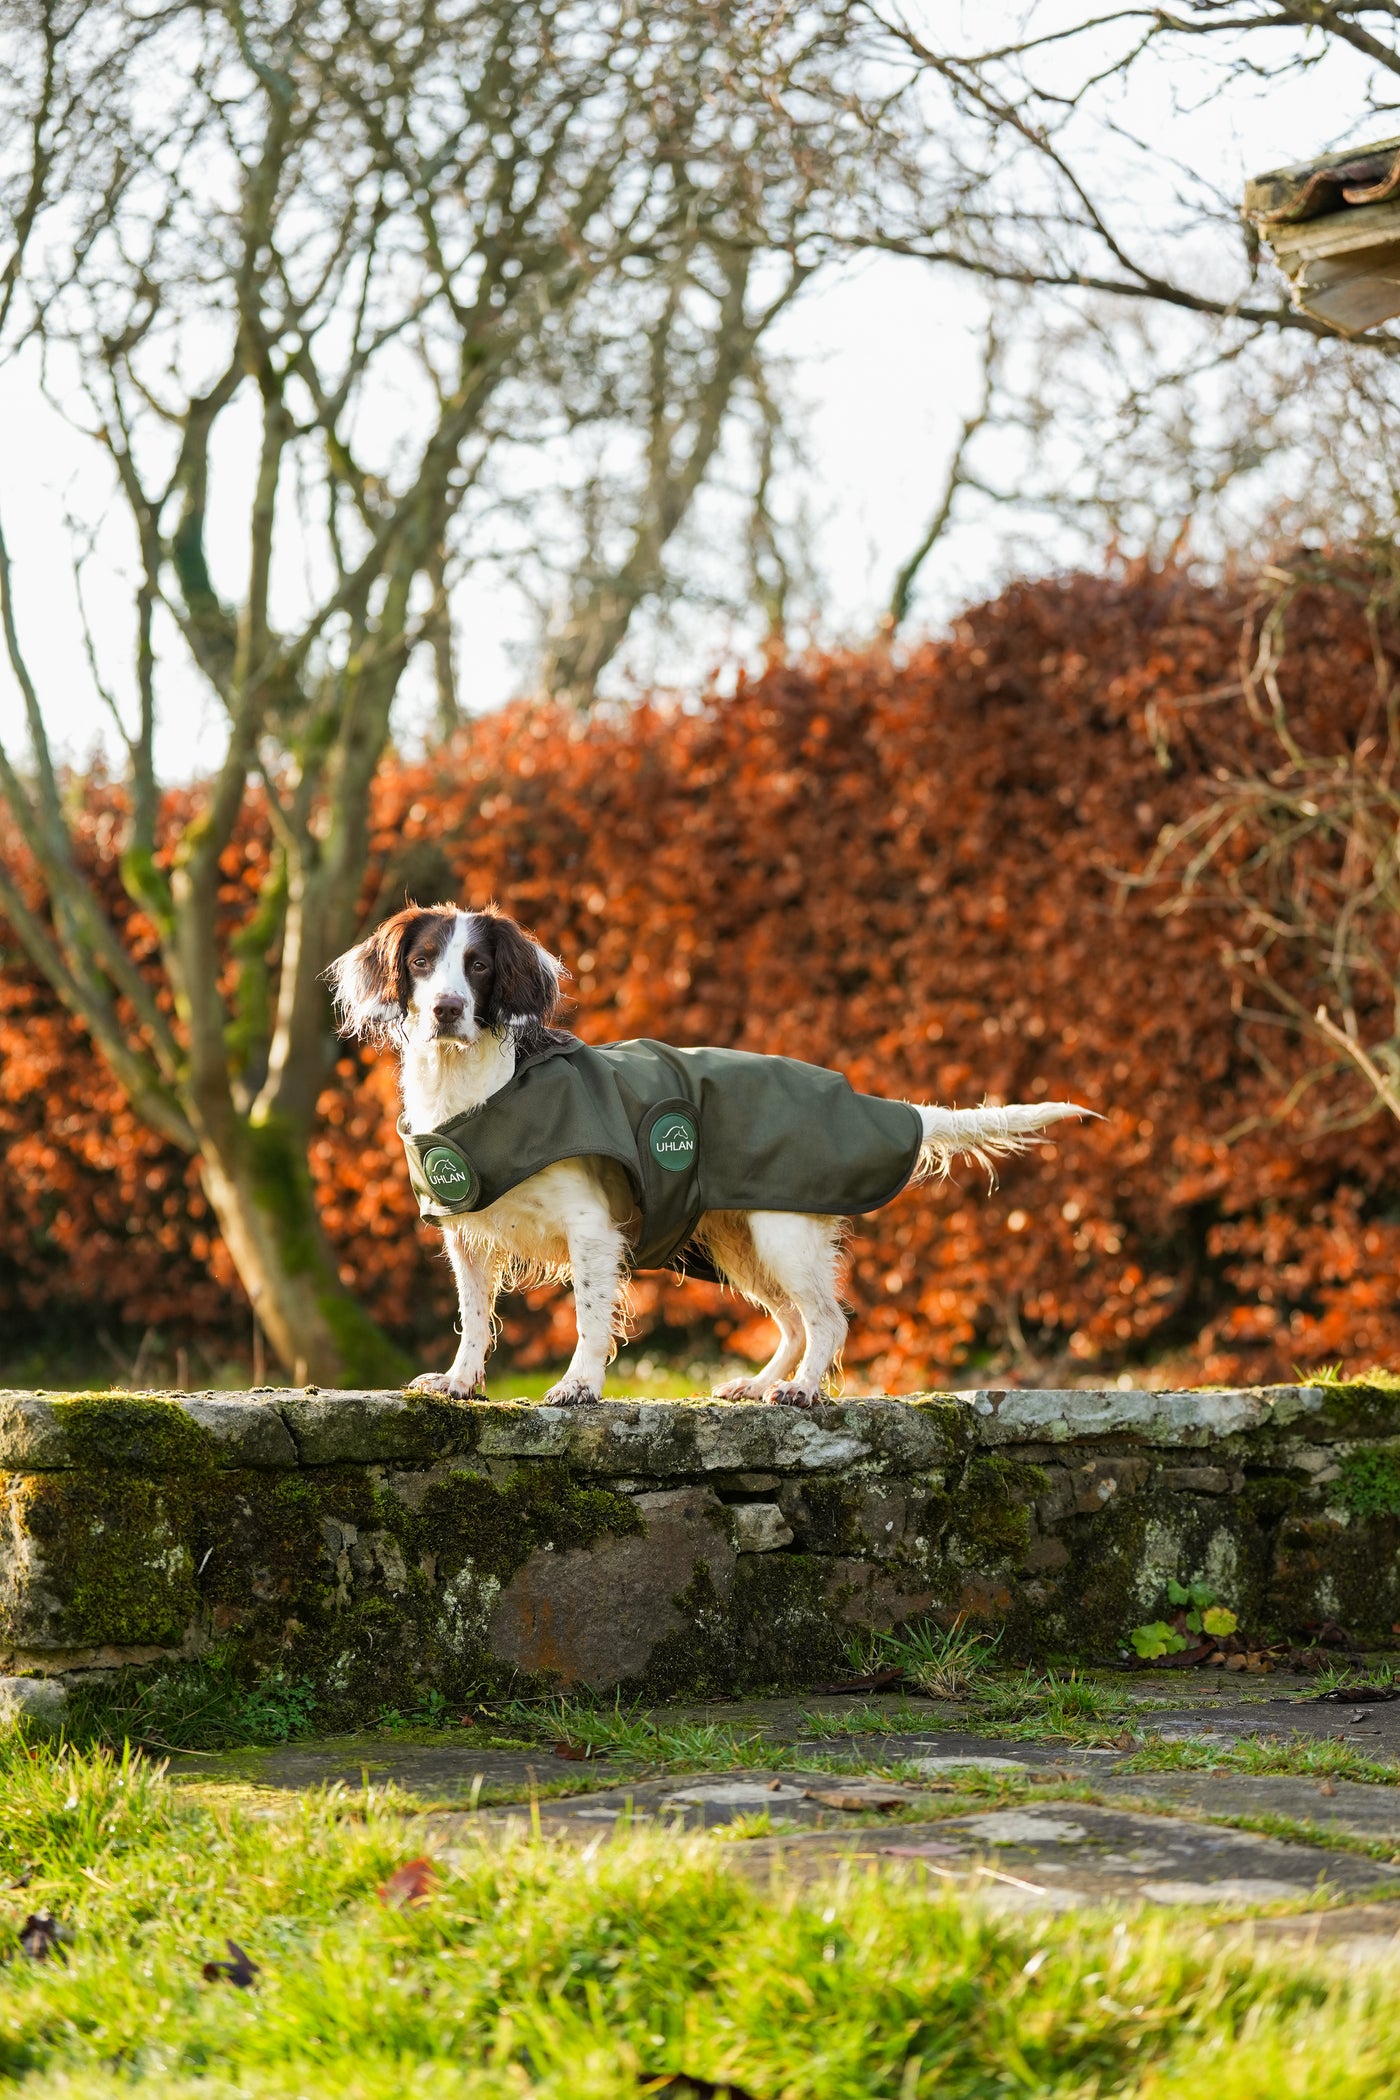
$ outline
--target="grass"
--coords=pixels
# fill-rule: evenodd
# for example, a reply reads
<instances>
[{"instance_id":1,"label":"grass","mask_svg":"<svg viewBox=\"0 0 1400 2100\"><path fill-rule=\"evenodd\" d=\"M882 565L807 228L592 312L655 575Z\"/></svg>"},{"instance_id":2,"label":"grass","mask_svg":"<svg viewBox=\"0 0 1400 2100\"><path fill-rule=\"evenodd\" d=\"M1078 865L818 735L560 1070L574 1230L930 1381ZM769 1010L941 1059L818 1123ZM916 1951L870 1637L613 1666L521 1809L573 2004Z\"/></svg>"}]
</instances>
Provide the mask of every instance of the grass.
<instances>
[{"instance_id":1,"label":"grass","mask_svg":"<svg viewBox=\"0 0 1400 2100\"><path fill-rule=\"evenodd\" d=\"M119 1673L109 1682L74 1691L70 1698L68 1729L77 1741L117 1744L127 1740L153 1750L214 1750L277 1745L309 1737L315 1728L316 1696L310 1680L271 1670L251 1684L240 1680L217 1649L199 1663L173 1667L154 1677L137 1672Z\"/></svg>"},{"instance_id":2,"label":"grass","mask_svg":"<svg viewBox=\"0 0 1400 2100\"><path fill-rule=\"evenodd\" d=\"M1317 1367L1307 1374L1298 1376L1298 1383L1305 1387L1359 1387L1377 1391L1400 1391L1400 1373L1391 1368L1372 1366L1358 1373L1345 1375L1340 1364Z\"/></svg>"},{"instance_id":3,"label":"grass","mask_svg":"<svg viewBox=\"0 0 1400 2100\"><path fill-rule=\"evenodd\" d=\"M1330 1663L1323 1666L1312 1680L1318 1695L1331 1691L1355 1691L1364 1688L1400 1688L1400 1669L1387 1659L1360 1664Z\"/></svg>"},{"instance_id":4,"label":"grass","mask_svg":"<svg viewBox=\"0 0 1400 2100\"><path fill-rule=\"evenodd\" d=\"M879 1704L853 1701L836 1710L801 1709L797 1718L805 1738L821 1740L850 1736L927 1733L941 1725L926 1707L913 1705L905 1698L887 1700Z\"/></svg>"},{"instance_id":5,"label":"grass","mask_svg":"<svg viewBox=\"0 0 1400 2100\"><path fill-rule=\"evenodd\" d=\"M1116 1772L1216 1771L1259 1776L1287 1776L1320 1780L1338 1778L1365 1784L1395 1786L1400 1783L1400 1762L1368 1756L1343 1739L1292 1735L1285 1737L1240 1740L1234 1743L1213 1742L1207 1737L1168 1741L1149 1737L1114 1767Z\"/></svg>"},{"instance_id":6,"label":"grass","mask_svg":"<svg viewBox=\"0 0 1400 2100\"><path fill-rule=\"evenodd\" d=\"M674 1767L688 1771L740 1768L779 1768L801 1762L793 1745L775 1742L761 1730L742 1730L729 1724L658 1719L644 1709L600 1706L560 1699L542 1707L507 1706L501 1715L504 1725L532 1725L545 1740L581 1745L635 1771L655 1767Z\"/></svg>"},{"instance_id":7,"label":"grass","mask_svg":"<svg viewBox=\"0 0 1400 2100\"><path fill-rule=\"evenodd\" d=\"M848 1658L855 1673L862 1676L896 1666L902 1669L909 1683L931 1698L955 1699L967 1696L979 1685L993 1665L1001 1631L990 1634L973 1630L960 1619L947 1629L934 1621L916 1621L895 1632L874 1632L856 1637L848 1646Z\"/></svg>"},{"instance_id":8,"label":"grass","mask_svg":"<svg viewBox=\"0 0 1400 2100\"><path fill-rule=\"evenodd\" d=\"M14 1733L0 1744L0 1881L28 1880L0 1896L0 2077L73 2100L148 2092L165 2100L228 2095L393 2100L422 2091L455 2100L631 2100L666 2073L737 2082L761 2100L979 2100L1012 2094L1186 2100L1208 2082L1214 2100L1362 2100L1400 2086L1400 2010L1384 1981L1328 1972L1291 1952L1266 1958L1192 1914L1006 1915L926 1881L918 1868L881 1880L848 1871L818 1885L758 1887L728 1866L746 1847L639 1832L579 1850L501 1832L437 1855L435 1888L415 1909L385 1907L376 1890L434 1839L393 1796L335 1792L251 1809L210 1789L177 1790L140 1757L26 1746ZM31 1962L15 1946L22 1918L50 1908L69 1934L65 1961ZM202 1977L231 1937L259 1964L251 1990Z\"/></svg>"}]
</instances>

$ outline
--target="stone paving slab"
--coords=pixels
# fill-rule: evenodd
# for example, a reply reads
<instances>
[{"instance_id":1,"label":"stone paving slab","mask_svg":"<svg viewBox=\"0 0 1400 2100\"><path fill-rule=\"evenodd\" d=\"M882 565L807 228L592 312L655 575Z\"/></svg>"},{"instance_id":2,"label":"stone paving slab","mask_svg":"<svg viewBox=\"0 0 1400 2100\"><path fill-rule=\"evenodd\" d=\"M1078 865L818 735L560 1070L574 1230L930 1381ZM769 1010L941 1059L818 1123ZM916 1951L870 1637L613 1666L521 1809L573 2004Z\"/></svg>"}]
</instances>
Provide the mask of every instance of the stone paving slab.
<instances>
[{"instance_id":1,"label":"stone paving slab","mask_svg":"<svg viewBox=\"0 0 1400 2100\"><path fill-rule=\"evenodd\" d=\"M1329 1783L1326 1793L1317 1779L1281 1776L1259 1777L1231 1772L1151 1772L1138 1774L1107 1773L1093 1785L1108 1800L1129 1799L1188 1809L1203 1817L1278 1817L1333 1833L1400 1848L1400 1787L1365 1785L1338 1779Z\"/></svg>"},{"instance_id":2,"label":"stone paving slab","mask_svg":"<svg viewBox=\"0 0 1400 2100\"><path fill-rule=\"evenodd\" d=\"M1281 1947L1291 1947L1304 1956L1314 1955L1355 1968L1400 1962L1400 1902L1355 1904L1301 1915L1258 1918L1249 1922L1247 1940L1274 1953Z\"/></svg>"},{"instance_id":3,"label":"stone paving slab","mask_svg":"<svg viewBox=\"0 0 1400 2100\"><path fill-rule=\"evenodd\" d=\"M845 1737L799 1738L791 1747L800 1756L851 1766L915 1763L923 1777L953 1779L960 1773L979 1769L994 1772L1061 1772L1077 1778L1111 1769L1126 1754L1123 1750L1003 1739L948 1729Z\"/></svg>"},{"instance_id":4,"label":"stone paving slab","mask_svg":"<svg viewBox=\"0 0 1400 2100\"><path fill-rule=\"evenodd\" d=\"M178 1781L225 1781L261 1786L280 1791L303 1791L322 1785L392 1784L430 1799L451 1799L469 1794L479 1777L482 1789L528 1789L580 1781L594 1771L603 1783L619 1761L606 1755L578 1763L558 1757L548 1742L519 1749L473 1742L470 1732L451 1731L429 1740L397 1740L388 1734L368 1734L253 1751L218 1754L176 1753L170 1757L170 1775ZM827 1768L833 1784L844 1775L904 1762L918 1764L920 1779L952 1784L959 1775L982 1770L995 1774L1038 1773L1077 1779L1112 1771L1122 1752L999 1740L954 1730L795 1741L790 1747L814 1765ZM752 1776L763 1782L776 1775L759 1767Z\"/></svg>"},{"instance_id":5,"label":"stone paving slab","mask_svg":"<svg viewBox=\"0 0 1400 2100\"><path fill-rule=\"evenodd\" d=\"M506 1827L538 1818L543 1831L572 1836L595 1834L601 1826L659 1825L680 1830L709 1830L765 1813L776 1821L810 1825L815 1828L849 1827L855 1818L885 1805L915 1807L923 1796L917 1787L861 1785L846 1775L743 1769L621 1780L614 1785L563 1799L518 1802L482 1812L481 1823ZM844 1809L832 1805L838 1798L854 1802L865 1795L859 1807Z\"/></svg>"},{"instance_id":6,"label":"stone paving slab","mask_svg":"<svg viewBox=\"0 0 1400 2100\"><path fill-rule=\"evenodd\" d=\"M454 1800L482 1791L520 1791L582 1781L589 1772L606 1773L606 1761L574 1763L555 1757L548 1742L526 1750L473 1745L454 1735L435 1742L396 1742L392 1737L379 1735L342 1738L265 1750L208 1755L177 1753L169 1759L170 1776L179 1783L227 1782L295 1793L333 1784L358 1789L368 1780L375 1788L391 1784L430 1800Z\"/></svg>"},{"instance_id":7,"label":"stone paving slab","mask_svg":"<svg viewBox=\"0 0 1400 2100\"><path fill-rule=\"evenodd\" d=\"M745 1873L759 1874L788 1859L809 1877L816 1864L862 1864L871 1871L921 1871L935 1884L975 1891L1001 1907L1070 1909L1105 1902L1246 1909L1325 1896L1363 1900L1400 1889L1398 1869L1345 1852L1147 1811L1069 1801L993 1807L928 1822L898 1820L874 1828L855 1805L848 1811L828 1806L834 1790L791 1773L769 1776L747 1772L652 1780L559 1801L504 1807L472 1817L444 1813L431 1819L435 1834L449 1845L493 1828L538 1827L542 1834L578 1843L628 1828L715 1830L763 1813L800 1828L733 1842L724 1855ZM901 1790L898 1805L916 1806L917 1792Z\"/></svg>"},{"instance_id":8,"label":"stone paving slab","mask_svg":"<svg viewBox=\"0 0 1400 2100\"><path fill-rule=\"evenodd\" d=\"M931 1786L974 1770L1034 1780L1060 1776L1118 1794L1179 1800L1206 1814L1219 1802L1221 1814L1301 1814L1276 1789L1293 1786L1310 1819L1341 1829L1342 1802L1351 1802L1359 1835L1400 1838L1400 1790L1338 1782L1337 1797L1320 1796L1314 1779L1283 1780L1224 1773L1118 1774L1135 1745L1091 1746L986 1735L955 1725L961 1709L929 1702L929 1726L814 1736L807 1732L814 1714L840 1719L832 1704L774 1699L657 1712L657 1722L721 1725L749 1732L821 1766L851 1772L911 1763ZM493 1742L490 1731L453 1730L412 1738L377 1732L213 1757L185 1754L170 1759L176 1779L227 1779L283 1790L301 1790L324 1784L392 1783L429 1799L454 1799L480 1788L522 1791L585 1778L584 1766L555 1757L550 1743L510 1745ZM1223 1748L1255 1737L1345 1739L1374 1757L1400 1759L1400 1703L1354 1708L1287 1697L1246 1702L1209 1698L1162 1713L1145 1713L1131 1722L1133 1736L1194 1741ZM610 1762L604 1755L596 1767L605 1776Z\"/></svg>"},{"instance_id":9,"label":"stone paving slab","mask_svg":"<svg viewBox=\"0 0 1400 2100\"><path fill-rule=\"evenodd\" d=\"M1298 1696L1285 1693L1247 1704L1226 1699L1142 1716L1132 1724L1135 1729L1171 1740L1206 1735L1226 1741L1300 1735L1318 1739L1347 1740L1365 1755L1400 1760L1400 1701L1358 1704L1320 1700L1316 1694Z\"/></svg>"},{"instance_id":10,"label":"stone paving slab","mask_svg":"<svg viewBox=\"0 0 1400 2100\"><path fill-rule=\"evenodd\" d=\"M1274 1933L1290 1944L1321 1947L1348 1963L1400 1959L1400 1908L1383 1900L1400 1888L1400 1864L1327 1845L1228 1827L1228 1821L1269 1818L1400 1852L1400 1788L1248 1774L1222 1771L1124 1772L1125 1749L987 1736L956 1725L960 1708L929 1702L929 1726L908 1726L914 1702L892 1703L888 1730L812 1737L814 1702L793 1699L655 1712L657 1726L726 1724L797 1752L806 1769L640 1770L621 1759L565 1760L549 1744L493 1739L489 1725L410 1737L373 1733L213 1758L186 1756L171 1760L174 1777L297 1791L320 1785L396 1784L427 1804L426 1841L449 1848L522 1826L566 1842L589 1842L636 1825L667 1830L735 1832L722 1851L735 1869L758 1879L779 1872L813 1880L836 1869L913 1875L1004 1909L1071 1909L1104 1902L1205 1907L1231 1915L1324 1898L1348 1908L1356 1923L1346 1930L1303 1918ZM1161 1715L1143 1712L1133 1729L1224 1743L1261 1732L1288 1735L1301 1714L1315 1736L1351 1736L1353 1708L1306 1700L1296 1685L1285 1695L1228 1697L1186 1689L1180 1703ZM1008 1791L983 1801L958 1788L978 1771ZM1393 1741L1400 1714L1385 1705L1365 1709ZM1093 1794L1092 1801L1044 1797L1055 1782ZM838 1719L840 1702L826 1702L824 1719Z\"/></svg>"}]
</instances>

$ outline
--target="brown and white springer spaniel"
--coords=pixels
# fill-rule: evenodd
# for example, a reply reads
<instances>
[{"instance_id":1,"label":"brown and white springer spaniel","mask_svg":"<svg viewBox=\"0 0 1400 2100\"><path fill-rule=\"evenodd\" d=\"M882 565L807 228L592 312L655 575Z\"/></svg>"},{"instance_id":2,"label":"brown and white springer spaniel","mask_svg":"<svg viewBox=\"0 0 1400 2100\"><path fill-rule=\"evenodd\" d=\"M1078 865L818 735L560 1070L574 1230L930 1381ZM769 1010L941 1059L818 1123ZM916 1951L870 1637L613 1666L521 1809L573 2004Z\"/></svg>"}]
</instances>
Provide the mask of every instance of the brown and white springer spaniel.
<instances>
[{"instance_id":1,"label":"brown and white springer spaniel","mask_svg":"<svg viewBox=\"0 0 1400 2100\"><path fill-rule=\"evenodd\" d=\"M559 1001L562 965L494 906L475 911L434 907L401 911L334 963L329 972L344 1034L393 1044L400 1054L402 1095L410 1129L426 1132L478 1106L512 1078L518 1051L548 1035ZM545 1397L548 1404L573 1405L600 1399L605 1369L621 1332L633 1197L623 1169L610 1159L577 1158L550 1165L483 1210L441 1221L460 1300L460 1344L449 1371L420 1375L414 1388L461 1397L480 1396L498 1291L527 1279L572 1279L578 1346L562 1378ZM784 1211L704 1213L694 1235L719 1276L773 1317L780 1334L775 1354L755 1375L717 1388L718 1397L813 1406L839 1357L847 1325L838 1294L845 1221ZM959 1111L915 1104L926 1130L918 1171L945 1173L956 1156L990 1159L1022 1150L1057 1121L1089 1112L1070 1104L1046 1103Z\"/></svg>"}]
</instances>

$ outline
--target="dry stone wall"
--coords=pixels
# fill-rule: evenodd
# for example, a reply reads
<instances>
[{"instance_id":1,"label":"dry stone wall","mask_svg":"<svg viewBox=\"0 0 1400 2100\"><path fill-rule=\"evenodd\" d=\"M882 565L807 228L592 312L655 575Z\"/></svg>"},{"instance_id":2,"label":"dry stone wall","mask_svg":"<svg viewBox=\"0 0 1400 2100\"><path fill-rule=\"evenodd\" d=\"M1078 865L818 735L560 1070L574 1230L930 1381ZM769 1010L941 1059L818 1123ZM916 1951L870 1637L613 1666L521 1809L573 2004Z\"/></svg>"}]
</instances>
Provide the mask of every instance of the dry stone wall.
<instances>
[{"instance_id":1,"label":"dry stone wall","mask_svg":"<svg viewBox=\"0 0 1400 2100\"><path fill-rule=\"evenodd\" d=\"M350 1720L438 1689L447 1697L578 1684L656 1696L804 1686L842 1671L852 1632L962 1614L1002 1630L1006 1657L1116 1659L1133 1626L1160 1613L1169 1579L1207 1578L1252 1632L1300 1641L1329 1619L1364 1639L1389 1641L1400 1616L1400 1396L1355 1386L1207 1392L992 1392L839 1402L809 1412L709 1402L608 1403L572 1410L508 1403L473 1405L398 1393L263 1392L199 1397L0 1394L0 1672L37 1677L205 1663L251 1675L273 1667L314 1684L322 1717Z\"/></svg>"}]
</instances>

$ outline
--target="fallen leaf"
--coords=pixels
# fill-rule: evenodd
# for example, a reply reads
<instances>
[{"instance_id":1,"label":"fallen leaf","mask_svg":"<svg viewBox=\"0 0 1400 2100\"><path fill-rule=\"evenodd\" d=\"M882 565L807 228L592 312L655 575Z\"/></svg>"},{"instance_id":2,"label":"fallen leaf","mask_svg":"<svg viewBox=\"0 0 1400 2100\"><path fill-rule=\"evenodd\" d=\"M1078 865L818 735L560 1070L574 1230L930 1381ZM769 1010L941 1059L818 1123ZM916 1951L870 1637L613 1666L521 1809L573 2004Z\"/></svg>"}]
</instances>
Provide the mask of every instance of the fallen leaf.
<instances>
[{"instance_id":1,"label":"fallen leaf","mask_svg":"<svg viewBox=\"0 0 1400 2100\"><path fill-rule=\"evenodd\" d=\"M1115 1739L1116 1746L1121 1749L1130 1749L1134 1746L1135 1738L1129 1730L1123 1729Z\"/></svg>"},{"instance_id":2,"label":"fallen leaf","mask_svg":"<svg viewBox=\"0 0 1400 2100\"><path fill-rule=\"evenodd\" d=\"M775 1778L768 1783L767 1790L775 1792L780 1790L783 1783L781 1778Z\"/></svg>"},{"instance_id":3,"label":"fallen leaf","mask_svg":"<svg viewBox=\"0 0 1400 2100\"><path fill-rule=\"evenodd\" d=\"M1321 1794L1327 1796L1334 1796L1336 1792L1336 1787L1330 1779L1324 1779L1319 1783L1317 1791Z\"/></svg>"},{"instance_id":4,"label":"fallen leaf","mask_svg":"<svg viewBox=\"0 0 1400 2100\"><path fill-rule=\"evenodd\" d=\"M601 1754L590 1745L567 1742L559 1742L554 1745L553 1755L569 1761L586 1761Z\"/></svg>"},{"instance_id":5,"label":"fallen leaf","mask_svg":"<svg viewBox=\"0 0 1400 2100\"><path fill-rule=\"evenodd\" d=\"M20 1947L31 1960L42 1961L56 1955L62 1960L67 1960L61 1943L67 1935L49 1910L42 1910L28 1915L17 1934Z\"/></svg>"},{"instance_id":6,"label":"fallen leaf","mask_svg":"<svg viewBox=\"0 0 1400 2100\"><path fill-rule=\"evenodd\" d=\"M903 1686L906 1682L906 1673L903 1666L893 1666L871 1674L811 1688L814 1696L836 1696L885 1690Z\"/></svg>"},{"instance_id":7,"label":"fallen leaf","mask_svg":"<svg viewBox=\"0 0 1400 2100\"><path fill-rule=\"evenodd\" d=\"M875 1788L864 1790L851 1789L837 1790L806 1790L804 1797L824 1807L849 1812L858 1812L868 1810L885 1811L903 1805L909 1797L903 1792L885 1792Z\"/></svg>"},{"instance_id":8,"label":"fallen leaf","mask_svg":"<svg viewBox=\"0 0 1400 2100\"><path fill-rule=\"evenodd\" d=\"M432 1862L424 1857L418 1857L399 1866L378 1889L379 1901L389 1907L400 1908L413 1906L425 1902L433 1892L437 1882L437 1874Z\"/></svg>"},{"instance_id":9,"label":"fallen leaf","mask_svg":"<svg viewBox=\"0 0 1400 2100\"><path fill-rule=\"evenodd\" d=\"M1193 1667L1205 1661L1216 1645L1213 1641L1201 1641L1180 1652L1160 1655L1145 1666L1154 1669L1183 1669Z\"/></svg>"},{"instance_id":10,"label":"fallen leaf","mask_svg":"<svg viewBox=\"0 0 1400 2100\"><path fill-rule=\"evenodd\" d=\"M259 1967L238 1943L227 1937L226 1944L231 1960L207 1960L202 1966L202 1976L209 1981L225 1980L241 1989L249 1989L260 1972Z\"/></svg>"},{"instance_id":11,"label":"fallen leaf","mask_svg":"<svg viewBox=\"0 0 1400 2100\"><path fill-rule=\"evenodd\" d=\"M1388 1703L1400 1698L1400 1688L1363 1685L1348 1689L1334 1688L1314 1696L1314 1703L1333 1703L1353 1705Z\"/></svg>"}]
</instances>

